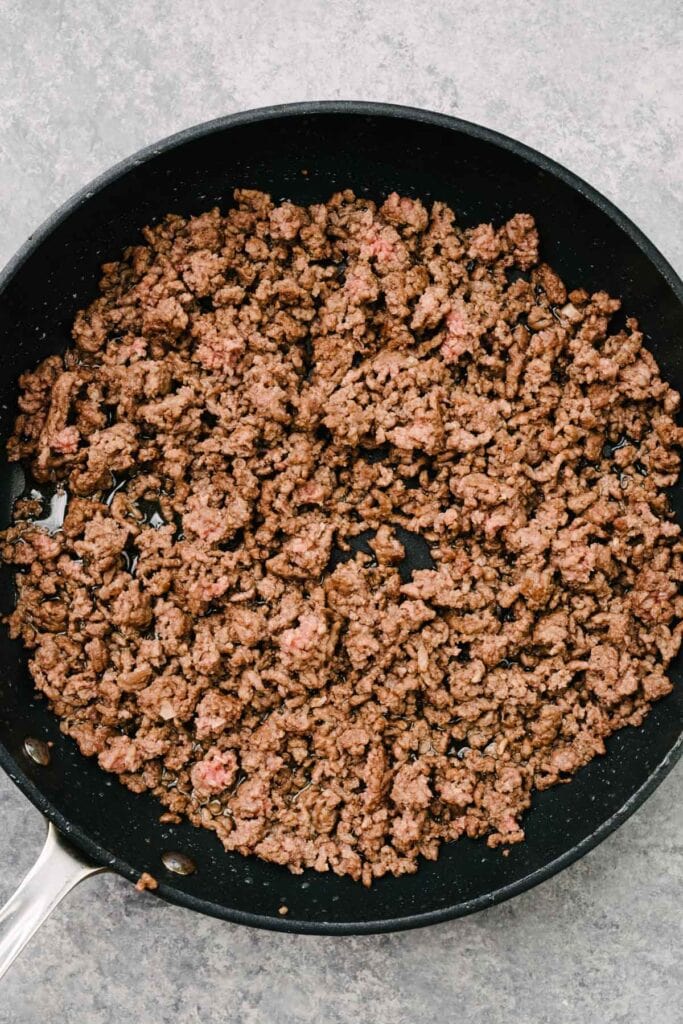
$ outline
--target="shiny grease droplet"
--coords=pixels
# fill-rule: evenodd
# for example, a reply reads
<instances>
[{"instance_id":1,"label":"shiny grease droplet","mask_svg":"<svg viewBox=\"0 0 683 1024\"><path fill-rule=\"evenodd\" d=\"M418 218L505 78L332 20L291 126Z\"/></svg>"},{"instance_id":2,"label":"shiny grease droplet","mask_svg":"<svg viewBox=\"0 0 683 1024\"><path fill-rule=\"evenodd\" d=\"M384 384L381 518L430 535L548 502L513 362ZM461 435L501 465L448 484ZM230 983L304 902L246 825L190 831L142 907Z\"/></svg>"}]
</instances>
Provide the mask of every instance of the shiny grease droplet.
<instances>
[{"instance_id":1,"label":"shiny grease droplet","mask_svg":"<svg viewBox=\"0 0 683 1024\"><path fill-rule=\"evenodd\" d=\"M190 857L180 852L174 851L167 851L161 854L162 863L167 870L178 875L185 876L192 874L196 871L196 865Z\"/></svg>"}]
</instances>

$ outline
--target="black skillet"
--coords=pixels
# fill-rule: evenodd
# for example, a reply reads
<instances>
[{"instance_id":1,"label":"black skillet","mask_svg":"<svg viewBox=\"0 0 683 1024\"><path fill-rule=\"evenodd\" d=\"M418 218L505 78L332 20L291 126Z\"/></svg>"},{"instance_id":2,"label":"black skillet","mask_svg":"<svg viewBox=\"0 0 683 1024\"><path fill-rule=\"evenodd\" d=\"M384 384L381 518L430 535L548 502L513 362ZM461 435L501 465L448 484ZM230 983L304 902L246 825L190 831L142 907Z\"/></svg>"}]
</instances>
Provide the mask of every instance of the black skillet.
<instances>
[{"instance_id":1,"label":"black skillet","mask_svg":"<svg viewBox=\"0 0 683 1024\"><path fill-rule=\"evenodd\" d=\"M629 220L583 181L542 155L497 133L456 119L419 110L370 103L328 102L275 107L233 115L187 130L124 161L71 199L30 238L0 278L0 333L3 357L0 414L3 436L8 434L15 413L19 372L67 346L73 314L95 296L100 265L137 240L139 228L170 211L192 215L216 205L228 207L234 186L254 187L303 204L326 199L333 191L347 187L378 200L390 191L449 202L462 225L503 221L518 211L531 211L540 227L544 256L571 287L603 288L622 298L626 312L637 314L666 380L683 390L683 284L661 255ZM0 917L0 953L10 958L62 894L93 865L110 867L132 881L148 870L159 880L158 894L168 901L232 921L283 931L335 934L389 931L425 925L476 911L528 889L574 861L620 825L661 781L681 753L681 687L655 707L641 728L623 730L609 741L607 756L594 760L567 785L536 795L524 822L528 839L505 856L467 838L443 847L437 863L422 863L417 875L379 880L369 891L348 879L306 871L301 877L259 860L225 853L212 833L185 824L172 828L158 823L160 807L152 797L130 793L61 735L54 717L32 688L23 651L0 632L0 762L22 791L69 841L65 846L52 829L51 846L23 892ZM15 468L0 466L0 525L7 525L13 497L22 486ZM194 874L182 876L169 872L160 858L169 849L189 855L197 865ZM24 751L27 736L54 742L50 766L37 765ZM7 571L0 581L2 611L12 606L12 578ZM681 488L671 495L678 514L681 510ZM680 684L681 664L671 670Z\"/></svg>"}]
</instances>

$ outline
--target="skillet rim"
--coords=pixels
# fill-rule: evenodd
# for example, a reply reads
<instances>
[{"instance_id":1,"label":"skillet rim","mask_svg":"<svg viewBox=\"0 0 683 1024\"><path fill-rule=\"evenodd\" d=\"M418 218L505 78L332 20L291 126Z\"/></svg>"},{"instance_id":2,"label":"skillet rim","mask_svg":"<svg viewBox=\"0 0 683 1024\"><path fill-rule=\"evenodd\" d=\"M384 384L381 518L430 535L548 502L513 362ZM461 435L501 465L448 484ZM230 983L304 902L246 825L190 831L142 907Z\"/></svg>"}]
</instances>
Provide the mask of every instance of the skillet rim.
<instances>
[{"instance_id":1,"label":"skillet rim","mask_svg":"<svg viewBox=\"0 0 683 1024\"><path fill-rule=\"evenodd\" d=\"M389 118L427 124L464 134L511 152L559 179L600 209L636 244L671 288L679 303L683 306L683 282L671 265L639 228L607 198L573 172L533 148L492 129L450 115L402 105L370 101L324 100L272 105L226 115L187 128L139 150L120 161L78 190L38 226L0 272L0 301L9 282L46 239L74 210L88 201L96 193L137 166L193 140L232 128L264 121L299 116L342 114ZM622 806L587 837L539 869L488 894L444 908L395 918L360 922L307 922L244 912L188 894L173 885L161 881L157 893L165 901L227 921L272 931L307 934L334 935L368 934L407 930L455 919L502 902L545 881L593 849L627 820L664 779L683 754L683 730L664 758L658 763L642 786L626 800ZM56 810L4 745L0 742L0 766L35 807L96 864L105 865L133 882L140 873L121 858L113 856Z\"/></svg>"}]
</instances>

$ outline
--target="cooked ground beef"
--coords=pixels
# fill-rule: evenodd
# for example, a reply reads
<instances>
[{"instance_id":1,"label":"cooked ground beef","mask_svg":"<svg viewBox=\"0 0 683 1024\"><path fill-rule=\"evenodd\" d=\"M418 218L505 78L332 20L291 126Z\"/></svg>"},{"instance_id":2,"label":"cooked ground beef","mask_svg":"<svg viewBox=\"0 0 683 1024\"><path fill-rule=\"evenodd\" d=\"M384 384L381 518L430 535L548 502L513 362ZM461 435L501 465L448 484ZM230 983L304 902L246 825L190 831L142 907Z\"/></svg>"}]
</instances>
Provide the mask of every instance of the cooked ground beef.
<instances>
[{"instance_id":1,"label":"cooked ground beef","mask_svg":"<svg viewBox=\"0 0 683 1024\"><path fill-rule=\"evenodd\" d=\"M153 891L158 888L158 883L155 877L147 872L143 872L136 883L135 887L138 892Z\"/></svg>"},{"instance_id":2,"label":"cooked ground beef","mask_svg":"<svg viewBox=\"0 0 683 1024\"><path fill-rule=\"evenodd\" d=\"M72 348L21 377L20 411L8 456L25 462L35 486L51 485L66 508L63 524L45 519L37 491L16 503L14 524L0 538L2 558L17 567L18 602L8 625L30 650L33 679L82 751L136 792L151 789L165 806L164 821L189 820L214 831L226 848L280 863L299 873L305 866L363 879L415 871L419 856L435 859L441 842L485 835L490 846L519 842L532 791L563 781L605 749L604 739L619 728L641 723L651 704L672 689L665 672L681 641L681 543L665 492L677 480L683 431L673 422L680 398L662 379L633 318L611 331L610 320L621 304L603 292L570 291L540 256L532 217L520 213L503 225L461 229L448 206L391 195L380 207L347 191L305 209L250 190L237 190L234 208L187 219L169 215L117 262L104 264L100 296L75 319Z\"/></svg>"}]
</instances>

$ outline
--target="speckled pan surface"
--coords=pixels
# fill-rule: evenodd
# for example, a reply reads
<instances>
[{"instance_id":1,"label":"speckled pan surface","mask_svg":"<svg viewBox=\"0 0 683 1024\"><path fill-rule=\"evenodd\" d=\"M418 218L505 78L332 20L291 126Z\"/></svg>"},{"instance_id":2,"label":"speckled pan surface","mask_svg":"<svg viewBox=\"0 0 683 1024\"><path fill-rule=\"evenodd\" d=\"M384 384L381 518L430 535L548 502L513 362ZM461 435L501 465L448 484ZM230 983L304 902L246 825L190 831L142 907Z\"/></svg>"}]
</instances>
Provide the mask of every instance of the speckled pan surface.
<instances>
[{"instance_id":1,"label":"speckled pan surface","mask_svg":"<svg viewBox=\"0 0 683 1024\"><path fill-rule=\"evenodd\" d=\"M217 203L226 206L235 185L253 186L298 201L319 201L341 186L378 198L392 190L451 203L463 224L503 220L518 210L530 210L538 221L546 257L570 286L602 287L623 298L625 309L638 315L667 380L683 389L683 358L677 340L683 332L683 286L665 260L625 217L582 181L529 149L484 129L445 116L378 104L327 103L294 105L239 114L186 131L132 157L87 187L48 221L17 255L0 279L0 337L3 343L2 432L6 434L15 404L17 374L42 356L65 347L73 314L94 292L99 264L135 240L137 228L170 210L192 214ZM32 801L93 857L132 879L146 869L158 877L163 898L221 917L274 929L331 933L391 930L422 925L474 911L530 887L571 862L615 829L648 795L674 763L681 749L681 687L658 705L641 728L625 730L609 740L607 757L590 763L571 784L537 795L525 822L528 839L507 857L467 839L444 848L437 863L425 863L416 876L382 880L368 892L347 879L307 872L299 877L259 861L225 854L213 836L184 825L170 829L158 823L158 805L150 797L133 795L83 757L60 733L45 705L34 698L22 651L1 635L0 656L6 669L0 687L0 761ZM162 852L173 848L193 856L198 872L181 879L167 873L160 862ZM54 753L49 767L34 765L21 751L26 735L54 740ZM2 467L0 505L4 526L17 485L16 473ZM3 611L12 599L9 574L0 582ZM679 488L672 498L680 516L681 497ZM282 903L290 909L286 918L276 914Z\"/></svg>"}]
</instances>

